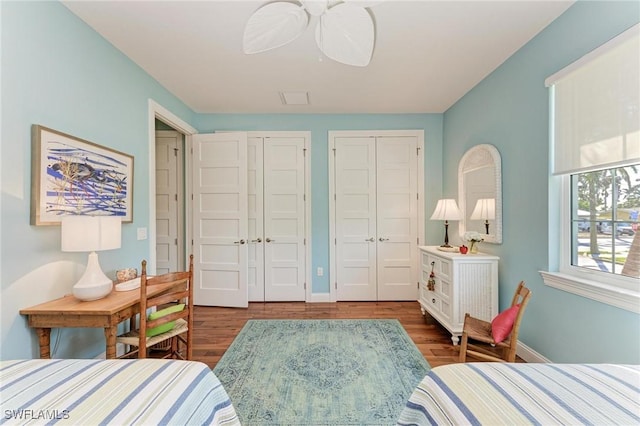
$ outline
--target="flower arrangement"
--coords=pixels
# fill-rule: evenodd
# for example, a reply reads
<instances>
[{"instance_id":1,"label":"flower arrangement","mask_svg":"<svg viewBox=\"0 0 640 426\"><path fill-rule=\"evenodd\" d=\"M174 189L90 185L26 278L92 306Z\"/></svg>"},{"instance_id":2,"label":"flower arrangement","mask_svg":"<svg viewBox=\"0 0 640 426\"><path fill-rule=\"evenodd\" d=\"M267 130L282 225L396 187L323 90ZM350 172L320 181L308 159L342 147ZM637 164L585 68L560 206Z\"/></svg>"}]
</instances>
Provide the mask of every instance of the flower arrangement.
<instances>
[{"instance_id":1,"label":"flower arrangement","mask_svg":"<svg viewBox=\"0 0 640 426\"><path fill-rule=\"evenodd\" d=\"M474 231L469 231L464 233L464 239L470 243L470 251L473 252L477 252L477 246L476 248L477 243L481 242L484 240L482 235L478 232Z\"/></svg>"}]
</instances>

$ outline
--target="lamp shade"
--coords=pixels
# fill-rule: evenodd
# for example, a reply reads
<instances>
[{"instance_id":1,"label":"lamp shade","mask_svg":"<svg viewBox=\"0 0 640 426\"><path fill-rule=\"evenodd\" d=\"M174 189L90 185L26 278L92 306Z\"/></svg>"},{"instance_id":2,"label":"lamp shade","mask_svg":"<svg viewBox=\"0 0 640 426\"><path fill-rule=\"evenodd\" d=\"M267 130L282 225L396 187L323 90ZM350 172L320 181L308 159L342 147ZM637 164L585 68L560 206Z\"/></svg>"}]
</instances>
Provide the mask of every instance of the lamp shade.
<instances>
[{"instance_id":1,"label":"lamp shade","mask_svg":"<svg viewBox=\"0 0 640 426\"><path fill-rule=\"evenodd\" d=\"M121 218L117 216L64 216L61 221L61 250L65 252L90 252L116 249L121 247Z\"/></svg>"},{"instance_id":2,"label":"lamp shade","mask_svg":"<svg viewBox=\"0 0 640 426\"><path fill-rule=\"evenodd\" d=\"M494 197L489 199L478 199L475 207L470 217L471 220L480 220L495 219L495 201Z\"/></svg>"},{"instance_id":3,"label":"lamp shade","mask_svg":"<svg viewBox=\"0 0 640 426\"><path fill-rule=\"evenodd\" d=\"M455 199L440 199L437 203L436 207L430 219L433 220L460 220L462 216Z\"/></svg>"}]
</instances>

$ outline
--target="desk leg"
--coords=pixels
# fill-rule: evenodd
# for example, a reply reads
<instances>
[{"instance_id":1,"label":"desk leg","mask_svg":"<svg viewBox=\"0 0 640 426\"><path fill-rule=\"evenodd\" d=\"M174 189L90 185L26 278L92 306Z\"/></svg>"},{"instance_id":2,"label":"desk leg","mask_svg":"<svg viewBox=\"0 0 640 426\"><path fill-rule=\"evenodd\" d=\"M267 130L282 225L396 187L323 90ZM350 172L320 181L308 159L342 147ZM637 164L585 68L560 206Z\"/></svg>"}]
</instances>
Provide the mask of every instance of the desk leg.
<instances>
[{"instance_id":1,"label":"desk leg","mask_svg":"<svg viewBox=\"0 0 640 426\"><path fill-rule=\"evenodd\" d=\"M39 339L40 353L40 359L50 359L50 338L51 328L37 328L36 331Z\"/></svg>"},{"instance_id":2,"label":"desk leg","mask_svg":"<svg viewBox=\"0 0 640 426\"><path fill-rule=\"evenodd\" d=\"M104 328L104 332L106 341L106 359L112 359L116 358L116 344L117 326L115 327L110 327Z\"/></svg>"}]
</instances>

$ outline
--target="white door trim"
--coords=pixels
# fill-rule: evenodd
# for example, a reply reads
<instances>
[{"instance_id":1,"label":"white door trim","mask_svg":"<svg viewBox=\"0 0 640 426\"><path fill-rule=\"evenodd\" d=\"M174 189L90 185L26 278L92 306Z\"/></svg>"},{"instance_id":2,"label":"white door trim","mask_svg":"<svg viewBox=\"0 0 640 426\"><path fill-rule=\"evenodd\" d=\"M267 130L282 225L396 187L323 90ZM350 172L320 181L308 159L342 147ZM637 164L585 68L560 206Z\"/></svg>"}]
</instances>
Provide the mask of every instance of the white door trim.
<instances>
[{"instance_id":1,"label":"white door trim","mask_svg":"<svg viewBox=\"0 0 640 426\"><path fill-rule=\"evenodd\" d=\"M198 133L196 129L162 106L152 99L148 99L148 132L149 170L155 170L155 158L156 154L155 145L155 119L157 118L185 135L185 153L190 152L191 146L191 136ZM147 266L149 274L155 274L156 268L156 225L155 190L156 184L155 177L155 173L149 173L149 184L147 189L149 194L149 201L148 206L149 210L148 225L148 229L149 249ZM185 229L191 230L191 211L189 203L185 216ZM191 193L190 179L187 179L186 194ZM185 253L186 258L191 248L186 248ZM188 231L187 240L191 238L190 231ZM186 164L187 169L190 169L190 164ZM190 155L185 157L189 159ZM185 264L188 264L185 258Z\"/></svg>"},{"instance_id":2,"label":"white door trim","mask_svg":"<svg viewBox=\"0 0 640 426\"><path fill-rule=\"evenodd\" d=\"M358 137L413 136L417 137L418 155L418 191L419 197L417 205L418 240L417 245L424 245L424 141L424 130L382 130L378 131L374 130L362 131L354 130L352 131L328 131L328 158L329 174L328 178L329 190L329 267L329 302L337 302L336 279L336 248L335 243L336 239L335 224L336 219L335 210L335 157L334 153L335 143L335 139L341 137ZM419 258L416 258L416 274L415 279L417 284L419 281Z\"/></svg>"}]
</instances>

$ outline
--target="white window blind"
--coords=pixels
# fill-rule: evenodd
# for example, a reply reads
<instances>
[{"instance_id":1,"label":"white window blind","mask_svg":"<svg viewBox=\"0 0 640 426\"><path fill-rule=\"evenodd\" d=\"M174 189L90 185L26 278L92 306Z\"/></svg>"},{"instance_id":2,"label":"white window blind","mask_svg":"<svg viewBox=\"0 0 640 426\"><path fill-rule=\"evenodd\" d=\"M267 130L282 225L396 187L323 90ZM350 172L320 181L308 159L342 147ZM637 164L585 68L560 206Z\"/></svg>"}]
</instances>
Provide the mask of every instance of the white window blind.
<instances>
[{"instance_id":1,"label":"white window blind","mask_svg":"<svg viewBox=\"0 0 640 426\"><path fill-rule=\"evenodd\" d=\"M545 83L551 92L551 112L553 167L553 174L565 174L626 165L640 162L640 23L546 79Z\"/></svg>"}]
</instances>

